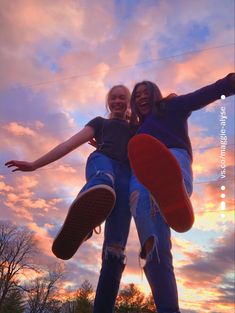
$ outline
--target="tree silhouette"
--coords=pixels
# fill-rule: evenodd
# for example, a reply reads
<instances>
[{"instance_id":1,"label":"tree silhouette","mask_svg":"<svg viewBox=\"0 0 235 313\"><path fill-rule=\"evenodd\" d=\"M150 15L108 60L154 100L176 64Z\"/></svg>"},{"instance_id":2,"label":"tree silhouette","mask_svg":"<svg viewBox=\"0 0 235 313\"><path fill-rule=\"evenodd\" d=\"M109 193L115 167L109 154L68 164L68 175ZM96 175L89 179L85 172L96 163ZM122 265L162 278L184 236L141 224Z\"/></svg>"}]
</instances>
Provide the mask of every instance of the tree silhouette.
<instances>
[{"instance_id":1,"label":"tree silhouette","mask_svg":"<svg viewBox=\"0 0 235 313\"><path fill-rule=\"evenodd\" d=\"M63 274L63 267L59 264L54 264L53 268L49 268L44 275L37 277L31 281L29 286L24 289L28 291L27 311L30 313L40 313L55 312L59 310L60 302L53 299L57 286L58 281L62 278Z\"/></svg>"},{"instance_id":2,"label":"tree silhouette","mask_svg":"<svg viewBox=\"0 0 235 313\"><path fill-rule=\"evenodd\" d=\"M116 313L143 313L143 309L145 309L146 308L145 297L143 293L132 283L128 285L123 289L120 292L116 302Z\"/></svg>"},{"instance_id":3,"label":"tree silhouette","mask_svg":"<svg viewBox=\"0 0 235 313\"><path fill-rule=\"evenodd\" d=\"M25 308L24 303L22 291L18 289L14 290L13 290L6 295L8 296L6 296L1 309L0 308L0 313L23 313Z\"/></svg>"},{"instance_id":4,"label":"tree silhouette","mask_svg":"<svg viewBox=\"0 0 235 313\"><path fill-rule=\"evenodd\" d=\"M152 313L156 312L156 308L153 296L152 295L151 293L146 299L146 307L144 312L142 313Z\"/></svg>"},{"instance_id":5,"label":"tree silhouette","mask_svg":"<svg viewBox=\"0 0 235 313\"><path fill-rule=\"evenodd\" d=\"M23 274L24 270L31 270L36 271L37 267L35 264L33 257L38 252L35 238L32 232L22 227L18 227L9 222L4 221L0 221L0 308L1 310L4 301L9 293L14 290L17 286L17 281L19 274Z\"/></svg>"},{"instance_id":6,"label":"tree silhouette","mask_svg":"<svg viewBox=\"0 0 235 313\"><path fill-rule=\"evenodd\" d=\"M63 275L63 270L60 263L51 268L43 269L36 263L36 257L39 252L35 238L32 232L25 228L17 226L9 222L4 221L0 221L0 313L62 313L92 313L94 296L94 291L92 286L88 280L85 280L77 291L76 297L63 303L58 298L56 294L58 284ZM154 302L152 296L146 297L133 283L128 285L120 291L116 302L115 313L150 313L155 312ZM20 275L25 275L25 271L29 276L32 271L38 273L37 277L30 281L27 286L21 286Z\"/></svg>"},{"instance_id":7,"label":"tree silhouette","mask_svg":"<svg viewBox=\"0 0 235 313\"><path fill-rule=\"evenodd\" d=\"M92 311L92 307L93 295L94 291L92 286L88 280L85 280L82 284L80 288L78 289L76 299L76 306L75 313L91 313Z\"/></svg>"}]
</instances>

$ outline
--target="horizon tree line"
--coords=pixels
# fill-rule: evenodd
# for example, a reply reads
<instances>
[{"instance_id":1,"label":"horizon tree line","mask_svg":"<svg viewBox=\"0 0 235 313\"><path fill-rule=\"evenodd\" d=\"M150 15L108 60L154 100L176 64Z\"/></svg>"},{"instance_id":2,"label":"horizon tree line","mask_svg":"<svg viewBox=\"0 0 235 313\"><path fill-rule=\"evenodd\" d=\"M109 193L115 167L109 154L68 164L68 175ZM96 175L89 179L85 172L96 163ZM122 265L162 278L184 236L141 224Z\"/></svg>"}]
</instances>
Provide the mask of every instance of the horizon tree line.
<instances>
[{"instance_id":1,"label":"horizon tree line","mask_svg":"<svg viewBox=\"0 0 235 313\"><path fill-rule=\"evenodd\" d=\"M50 266L43 266L38 263L37 257L40 253L37 241L33 232L24 227L18 226L8 221L0 221L0 313L92 313L95 292L91 283L87 279L82 283L73 296L63 301L59 299L59 291L62 280L65 276L64 268L62 263L56 263ZM154 302L151 295L146 297L132 282L119 291L115 307L115 313L151 313L155 312Z\"/></svg>"}]
</instances>

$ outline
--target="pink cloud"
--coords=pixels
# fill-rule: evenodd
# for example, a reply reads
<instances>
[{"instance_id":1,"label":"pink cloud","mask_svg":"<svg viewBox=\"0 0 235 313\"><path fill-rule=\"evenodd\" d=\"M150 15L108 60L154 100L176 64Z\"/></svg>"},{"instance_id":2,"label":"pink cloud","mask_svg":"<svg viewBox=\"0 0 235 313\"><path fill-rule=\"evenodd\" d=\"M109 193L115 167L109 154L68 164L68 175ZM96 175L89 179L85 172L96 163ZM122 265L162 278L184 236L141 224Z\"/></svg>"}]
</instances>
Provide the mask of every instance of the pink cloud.
<instances>
[{"instance_id":1,"label":"pink cloud","mask_svg":"<svg viewBox=\"0 0 235 313\"><path fill-rule=\"evenodd\" d=\"M3 181L0 181L0 193L7 192L9 192L13 190L13 187L7 184ZM0 179L3 180L4 178L4 176L0 175Z\"/></svg>"},{"instance_id":2,"label":"pink cloud","mask_svg":"<svg viewBox=\"0 0 235 313\"><path fill-rule=\"evenodd\" d=\"M195 180L203 173L203 175L208 175L217 173L217 176L219 179L220 175L220 158L219 160L220 152L220 146L202 151L195 151L194 155L194 159L193 168L194 172ZM226 154L226 166L228 167L233 166L234 162L233 153L233 151L227 151Z\"/></svg>"},{"instance_id":3,"label":"pink cloud","mask_svg":"<svg viewBox=\"0 0 235 313\"><path fill-rule=\"evenodd\" d=\"M35 136L35 132L31 129L29 127L25 127L15 122L12 122L7 125L4 126L4 128L13 134L17 136L24 136L22 135L31 136Z\"/></svg>"},{"instance_id":4,"label":"pink cloud","mask_svg":"<svg viewBox=\"0 0 235 313\"><path fill-rule=\"evenodd\" d=\"M182 277L194 277L193 281L187 280L186 285L197 288L201 288L201 282L205 286L211 286L212 281L219 284L224 278L226 273L232 272L233 268L233 246L234 242L233 233L228 231L223 238L214 241L214 245L212 251L202 252L196 250L192 253L185 252L185 255L190 257L189 258L194 261L185 265L180 268L180 273ZM214 285L215 290L217 285Z\"/></svg>"},{"instance_id":5,"label":"pink cloud","mask_svg":"<svg viewBox=\"0 0 235 313\"><path fill-rule=\"evenodd\" d=\"M184 52L218 46L233 40L233 30L230 5L221 5L221 1L211 2L191 2L187 4L183 1L168 3L163 1L152 5L140 3L127 13L124 3L123 11L118 11L113 2L101 1L91 6L84 3L75 3L59 0L56 6L49 2L24 1L4 4L0 13L2 22L1 71L4 78L0 83L3 94L0 113L2 127L0 145L6 159L21 158L27 160L34 160L79 130L90 119L96 116L105 114L105 96L109 87L117 83L124 83L128 86L133 86L135 82L146 78L159 84L165 96L168 92L187 93L211 83L224 76L234 68L233 47L218 48L192 54L186 54L178 58L168 58L177 54L174 47L179 47L185 34L192 24L205 25L209 34L204 42L196 42L181 50ZM71 202L85 182L84 168L87 157L93 149L88 145L84 145L61 160L35 172L26 174L5 172L0 181L1 203L1 217L12 219L21 225L26 225L37 234L42 251L41 259L46 261L55 259L49 249L55 234L64 219ZM220 312L226 312L225 303L229 298L223 299L222 290L206 283L206 290L200 289L200 269L204 279L209 277L215 285L222 282L215 278L216 272L220 273L224 263L219 259L215 245L211 254L203 251L202 246L195 244L193 235L191 240L172 240L175 246L177 279L179 280L180 297L183 308L190 310L211 312L215 309ZM220 203L217 186L195 185L195 191L192 199L196 214L195 229L200 230L206 237L208 229L211 232L224 231L233 225L232 213L228 213L222 221L220 214ZM83 245L72 260L65 263L68 275L63 286L75 287L87 277L95 285L98 279L101 259L102 236L94 235L91 240ZM141 281L141 272L138 261L139 244L134 224L132 226L127 248L127 264L123 278L124 283L132 281L147 288L146 280ZM218 147L205 151L196 151L194 155L194 166L195 180L216 175L218 168ZM195 150L216 145L217 139L212 135L206 135L206 130L200 125L190 123L190 134ZM229 173L234 162L232 152L228 151L226 158ZM233 208L232 196L228 183L227 208ZM214 266L214 276L206 271L209 267L209 263L202 263L208 258ZM29 87L12 89L5 93L3 89L24 84ZM215 244L221 246L231 245L229 241L225 239ZM191 287L192 275L195 275L195 291ZM217 212L205 213L206 210L214 210ZM167 38L167 45L161 38ZM216 103L207 108L215 108ZM55 71L51 68L52 64L56 67Z\"/></svg>"},{"instance_id":6,"label":"pink cloud","mask_svg":"<svg viewBox=\"0 0 235 313\"><path fill-rule=\"evenodd\" d=\"M38 240L38 244L40 251L46 254L47 255L52 256L51 248L52 244L52 238L49 236L46 228L38 226L35 222L32 221L27 224L28 229L34 232L35 234L36 239Z\"/></svg>"},{"instance_id":7,"label":"pink cloud","mask_svg":"<svg viewBox=\"0 0 235 313\"><path fill-rule=\"evenodd\" d=\"M73 79L71 84L70 80L66 81L59 82L60 88L55 98L60 104L64 110L68 110L69 112L75 110L82 111L88 113L94 110L94 108L97 112L105 112L105 98L107 93L107 89L103 82L109 71L109 66L104 63L94 64L92 67L92 57L87 58L87 61L83 56L81 59L80 55L75 55L72 59L70 55L62 61L65 62L67 69L71 63L73 68L79 68L82 73L80 63L85 65L86 70L90 74L79 77ZM88 103L92 103L92 109L91 107Z\"/></svg>"},{"instance_id":8,"label":"pink cloud","mask_svg":"<svg viewBox=\"0 0 235 313\"><path fill-rule=\"evenodd\" d=\"M205 128L199 125L194 124L190 122L189 125L189 136L191 139L193 150L201 149L210 146L208 147L215 145L213 146L217 145L217 141L215 137L213 136L205 136L204 134L208 129Z\"/></svg>"}]
</instances>

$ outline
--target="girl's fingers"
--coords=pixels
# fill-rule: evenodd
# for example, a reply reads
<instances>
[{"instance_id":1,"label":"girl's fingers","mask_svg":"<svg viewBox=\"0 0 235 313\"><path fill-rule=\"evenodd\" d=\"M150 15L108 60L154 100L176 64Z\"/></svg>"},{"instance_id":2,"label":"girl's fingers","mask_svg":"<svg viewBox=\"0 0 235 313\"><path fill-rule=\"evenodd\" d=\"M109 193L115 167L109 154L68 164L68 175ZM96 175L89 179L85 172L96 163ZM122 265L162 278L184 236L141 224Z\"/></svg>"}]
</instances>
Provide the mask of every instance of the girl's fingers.
<instances>
[{"instance_id":1,"label":"girl's fingers","mask_svg":"<svg viewBox=\"0 0 235 313\"><path fill-rule=\"evenodd\" d=\"M12 160L13 161L9 161L4 164L9 167L11 166L14 166L16 162Z\"/></svg>"},{"instance_id":2,"label":"girl's fingers","mask_svg":"<svg viewBox=\"0 0 235 313\"><path fill-rule=\"evenodd\" d=\"M32 166L30 162L20 161L11 160L11 161L6 162L5 165L9 168L14 167L16 168L12 169L12 172L21 171L31 171L33 170Z\"/></svg>"},{"instance_id":3,"label":"girl's fingers","mask_svg":"<svg viewBox=\"0 0 235 313\"><path fill-rule=\"evenodd\" d=\"M15 165L11 164L8 164L7 167L9 168Z\"/></svg>"}]
</instances>

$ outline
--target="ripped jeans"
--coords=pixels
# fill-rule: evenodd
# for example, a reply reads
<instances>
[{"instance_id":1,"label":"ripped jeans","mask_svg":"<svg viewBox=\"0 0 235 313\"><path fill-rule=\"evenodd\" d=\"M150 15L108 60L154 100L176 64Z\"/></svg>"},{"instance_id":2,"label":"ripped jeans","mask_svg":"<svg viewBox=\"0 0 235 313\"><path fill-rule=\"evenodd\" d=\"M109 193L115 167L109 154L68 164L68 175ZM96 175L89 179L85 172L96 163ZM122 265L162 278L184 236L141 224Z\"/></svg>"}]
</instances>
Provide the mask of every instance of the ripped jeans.
<instances>
[{"instance_id":1,"label":"ripped jeans","mask_svg":"<svg viewBox=\"0 0 235 313\"><path fill-rule=\"evenodd\" d=\"M171 230L162 217L157 206L153 201L149 192L137 179L133 174L130 183L130 199L131 211L134 218L141 246L140 257L146 260L144 271L147 279L151 288L157 310L158 313L180 313L179 309L177 287L174 273L171 249ZM193 179L191 165L191 160L187 152L182 149L168 149L176 158L181 168L186 189L190 196L192 192L192 181ZM153 248L146 256L145 248L145 244L149 238L153 239Z\"/></svg>"},{"instance_id":2,"label":"ripped jeans","mask_svg":"<svg viewBox=\"0 0 235 313\"><path fill-rule=\"evenodd\" d=\"M87 183L81 191L84 191L97 184L106 184L114 188L116 195L116 203L111 213L106 220L104 232L104 240L102 252L102 265L101 269L95 297L93 313L112 313L114 310L115 302L118 292L122 273L125 267L125 249L129 232L131 217L129 202L129 193L130 169L128 162L122 162L112 159L101 153L94 151L89 157L87 161L86 174Z\"/></svg>"}]
</instances>

